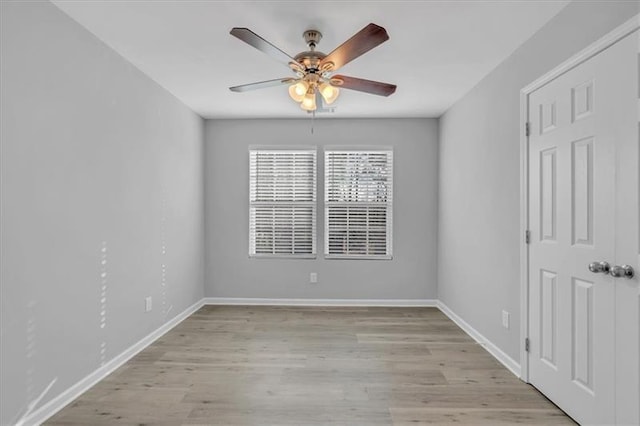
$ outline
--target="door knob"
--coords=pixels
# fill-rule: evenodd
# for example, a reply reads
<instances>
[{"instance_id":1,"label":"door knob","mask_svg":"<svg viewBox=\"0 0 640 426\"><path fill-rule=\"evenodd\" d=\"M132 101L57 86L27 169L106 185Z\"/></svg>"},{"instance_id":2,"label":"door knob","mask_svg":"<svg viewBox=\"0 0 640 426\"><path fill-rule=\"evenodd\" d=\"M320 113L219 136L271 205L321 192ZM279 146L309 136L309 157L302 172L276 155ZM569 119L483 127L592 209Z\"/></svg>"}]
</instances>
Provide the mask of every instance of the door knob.
<instances>
[{"instance_id":1,"label":"door knob","mask_svg":"<svg viewBox=\"0 0 640 426\"><path fill-rule=\"evenodd\" d=\"M618 278L621 277L625 278L630 279L634 277L634 270L632 266L628 265L622 265L620 266L616 265L611 268L610 271L611 276Z\"/></svg>"},{"instance_id":2,"label":"door knob","mask_svg":"<svg viewBox=\"0 0 640 426\"><path fill-rule=\"evenodd\" d=\"M594 262L590 263L588 267L591 272L596 273L601 273L608 274L610 270L610 266L608 262L604 261L600 261L602 262Z\"/></svg>"}]
</instances>

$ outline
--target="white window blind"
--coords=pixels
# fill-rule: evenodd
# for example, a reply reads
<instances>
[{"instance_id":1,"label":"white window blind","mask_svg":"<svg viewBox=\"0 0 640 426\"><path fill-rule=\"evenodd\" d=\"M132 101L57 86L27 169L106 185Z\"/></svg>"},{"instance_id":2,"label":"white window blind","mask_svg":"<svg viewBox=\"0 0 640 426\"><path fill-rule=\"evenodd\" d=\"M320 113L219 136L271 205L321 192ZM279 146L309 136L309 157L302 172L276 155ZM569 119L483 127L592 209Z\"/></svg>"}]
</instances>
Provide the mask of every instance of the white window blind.
<instances>
[{"instance_id":1,"label":"white window blind","mask_svg":"<svg viewBox=\"0 0 640 426\"><path fill-rule=\"evenodd\" d=\"M316 150L300 150L250 149L250 213L249 256L284 257L316 257Z\"/></svg>"},{"instance_id":2,"label":"white window blind","mask_svg":"<svg viewBox=\"0 0 640 426\"><path fill-rule=\"evenodd\" d=\"M369 150L365 151L327 150L325 154L325 257L364 258L376 258L389 259L392 255L392 228L393 152L389 150Z\"/></svg>"}]
</instances>

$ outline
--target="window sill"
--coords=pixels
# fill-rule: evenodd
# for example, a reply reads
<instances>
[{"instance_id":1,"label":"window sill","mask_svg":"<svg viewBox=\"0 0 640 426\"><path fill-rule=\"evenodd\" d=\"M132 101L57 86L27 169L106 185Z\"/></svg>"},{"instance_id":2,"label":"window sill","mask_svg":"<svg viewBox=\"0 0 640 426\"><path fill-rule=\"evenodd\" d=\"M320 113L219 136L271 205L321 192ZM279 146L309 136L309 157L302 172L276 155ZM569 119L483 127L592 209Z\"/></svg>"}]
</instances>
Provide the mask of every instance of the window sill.
<instances>
[{"instance_id":1,"label":"window sill","mask_svg":"<svg viewBox=\"0 0 640 426\"><path fill-rule=\"evenodd\" d=\"M330 260L393 260L393 255L331 255L325 254L324 258Z\"/></svg>"},{"instance_id":2,"label":"window sill","mask_svg":"<svg viewBox=\"0 0 640 426\"><path fill-rule=\"evenodd\" d=\"M250 259L316 259L318 255L314 254L303 254L299 255L289 254L280 254L282 255L274 254L256 254L252 255L248 255Z\"/></svg>"}]
</instances>

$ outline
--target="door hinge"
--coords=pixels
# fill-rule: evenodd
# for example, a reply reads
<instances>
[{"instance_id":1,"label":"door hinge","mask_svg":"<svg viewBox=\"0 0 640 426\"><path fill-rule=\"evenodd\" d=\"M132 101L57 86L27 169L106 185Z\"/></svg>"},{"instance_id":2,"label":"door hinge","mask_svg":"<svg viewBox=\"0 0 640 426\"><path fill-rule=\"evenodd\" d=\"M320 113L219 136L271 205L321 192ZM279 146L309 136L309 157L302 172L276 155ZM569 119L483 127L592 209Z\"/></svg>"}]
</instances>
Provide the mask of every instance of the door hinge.
<instances>
[{"instance_id":1,"label":"door hinge","mask_svg":"<svg viewBox=\"0 0 640 426\"><path fill-rule=\"evenodd\" d=\"M525 134L527 137L530 136L531 131L530 130L530 122L526 122L525 125Z\"/></svg>"},{"instance_id":2,"label":"door hinge","mask_svg":"<svg viewBox=\"0 0 640 426\"><path fill-rule=\"evenodd\" d=\"M530 236L531 234L529 230L526 230L525 233L525 244L530 244L531 239Z\"/></svg>"},{"instance_id":3,"label":"door hinge","mask_svg":"<svg viewBox=\"0 0 640 426\"><path fill-rule=\"evenodd\" d=\"M528 352L530 351L530 342L529 338L525 338L525 351Z\"/></svg>"}]
</instances>

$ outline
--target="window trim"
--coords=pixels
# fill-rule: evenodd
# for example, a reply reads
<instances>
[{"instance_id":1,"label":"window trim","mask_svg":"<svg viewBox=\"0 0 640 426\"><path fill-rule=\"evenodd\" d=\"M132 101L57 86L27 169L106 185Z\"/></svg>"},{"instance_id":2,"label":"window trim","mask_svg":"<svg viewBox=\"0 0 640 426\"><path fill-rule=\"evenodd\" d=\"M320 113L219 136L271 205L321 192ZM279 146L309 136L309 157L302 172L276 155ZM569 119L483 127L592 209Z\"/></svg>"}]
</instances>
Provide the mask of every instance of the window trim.
<instances>
[{"instance_id":1,"label":"window trim","mask_svg":"<svg viewBox=\"0 0 640 426\"><path fill-rule=\"evenodd\" d=\"M393 260L393 217L395 169L394 164L394 150L392 146L349 145L347 146L325 146L323 149L323 179L324 189L323 208L324 212L323 223L324 233L323 237L324 243L324 258L331 260ZM390 155L391 163L391 194L386 203L381 203L362 202L358 203L348 202L329 202L328 183L328 177L329 179L327 156L331 152L353 152L382 153ZM386 233L387 231L387 254L383 255L349 254L329 254L329 206L379 206L383 204L387 207Z\"/></svg>"}]
</instances>

